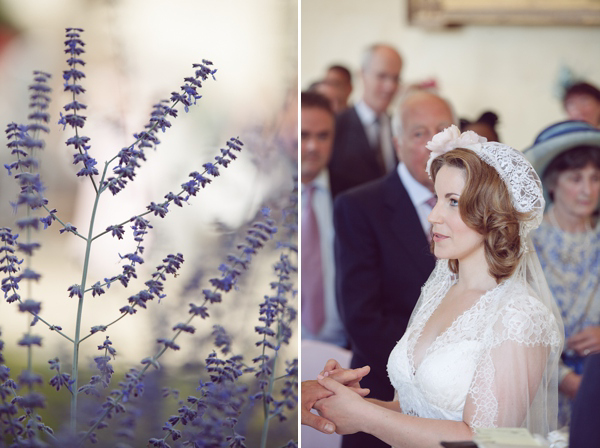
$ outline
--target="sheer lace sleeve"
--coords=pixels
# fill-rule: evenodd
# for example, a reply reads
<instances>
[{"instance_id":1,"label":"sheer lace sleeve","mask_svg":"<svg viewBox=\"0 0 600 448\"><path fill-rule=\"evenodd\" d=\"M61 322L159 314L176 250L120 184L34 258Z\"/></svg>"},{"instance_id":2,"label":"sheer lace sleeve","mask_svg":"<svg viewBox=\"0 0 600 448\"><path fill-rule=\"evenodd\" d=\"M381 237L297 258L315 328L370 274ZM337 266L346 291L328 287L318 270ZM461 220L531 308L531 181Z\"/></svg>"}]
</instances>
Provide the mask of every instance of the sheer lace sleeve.
<instances>
[{"instance_id":1,"label":"sheer lace sleeve","mask_svg":"<svg viewBox=\"0 0 600 448\"><path fill-rule=\"evenodd\" d=\"M551 423L548 422L554 411L547 415L549 409L556 409L556 404L546 402L557 399L555 395L548 395L547 391L551 381L556 382L556 371L551 372L547 369L547 365L556 365L556 358L560 352L561 339L558 325L552 313L537 300L530 296L525 294L514 296L498 310L485 338L487 349L482 352L465 404L464 419L472 428L485 427L526 427L533 433L546 434Z\"/></svg>"}]
</instances>

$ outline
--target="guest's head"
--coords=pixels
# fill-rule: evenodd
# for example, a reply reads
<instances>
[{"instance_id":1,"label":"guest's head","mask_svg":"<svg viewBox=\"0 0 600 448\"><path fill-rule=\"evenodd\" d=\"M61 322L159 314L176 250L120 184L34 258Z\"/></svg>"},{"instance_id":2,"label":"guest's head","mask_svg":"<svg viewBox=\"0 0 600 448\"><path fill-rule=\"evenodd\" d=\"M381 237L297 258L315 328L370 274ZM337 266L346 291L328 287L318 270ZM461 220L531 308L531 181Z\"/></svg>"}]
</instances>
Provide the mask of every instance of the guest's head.
<instances>
[{"instance_id":1,"label":"guest's head","mask_svg":"<svg viewBox=\"0 0 600 448\"><path fill-rule=\"evenodd\" d=\"M336 84L325 79L325 80L318 81L311 84L308 90L311 91L316 92L324 96L329 100L334 113L337 114L345 109L345 104L343 101L340 89Z\"/></svg>"},{"instance_id":2,"label":"guest's head","mask_svg":"<svg viewBox=\"0 0 600 448\"><path fill-rule=\"evenodd\" d=\"M368 48L363 56L361 67L361 72L363 84L363 101L378 115L385 112L391 103L398 90L400 82L400 74L402 67L402 60L399 54L393 47L382 44L375 44Z\"/></svg>"},{"instance_id":3,"label":"guest's head","mask_svg":"<svg viewBox=\"0 0 600 448\"><path fill-rule=\"evenodd\" d=\"M350 70L344 66L340 65L331 65L327 70L324 80L336 86L340 95L339 100L344 108L346 108L348 103L349 98L353 89L352 82L352 76Z\"/></svg>"},{"instance_id":4,"label":"guest's head","mask_svg":"<svg viewBox=\"0 0 600 448\"><path fill-rule=\"evenodd\" d=\"M335 118L329 100L319 93L309 91L301 93L301 182L306 184L314 180L318 175L327 165L331 156L334 134Z\"/></svg>"},{"instance_id":5,"label":"guest's head","mask_svg":"<svg viewBox=\"0 0 600 448\"><path fill-rule=\"evenodd\" d=\"M426 147L427 142L436 134L451 125L457 123L452 107L446 100L434 93L426 91L412 91L402 98L392 119L392 129L394 136L394 143L398 159L405 164L412 177L421 184L433 191L433 182L425 171L430 152Z\"/></svg>"},{"instance_id":6,"label":"guest's head","mask_svg":"<svg viewBox=\"0 0 600 448\"><path fill-rule=\"evenodd\" d=\"M563 98L563 105L570 120L579 120L587 122L596 127L600 127L600 90L591 84L584 82L572 84L566 91Z\"/></svg>"},{"instance_id":7,"label":"guest's head","mask_svg":"<svg viewBox=\"0 0 600 448\"><path fill-rule=\"evenodd\" d=\"M589 124L579 121L564 121L552 125L543 130L537 137L533 146L525 150L524 154L532 163L541 176L546 195L560 213L564 213L574 218L587 219L597 210L600 197L600 130Z\"/></svg>"},{"instance_id":8,"label":"guest's head","mask_svg":"<svg viewBox=\"0 0 600 448\"><path fill-rule=\"evenodd\" d=\"M498 117L494 112L486 111L476 120L472 122L465 119L460 119L460 128L462 132L471 130L479 135L488 139L488 141L494 141L499 142L500 140L496 128Z\"/></svg>"},{"instance_id":9,"label":"guest's head","mask_svg":"<svg viewBox=\"0 0 600 448\"><path fill-rule=\"evenodd\" d=\"M453 273L458 273L459 261L469 255L468 250L479 250L483 249L490 273L498 282L511 276L515 271L521 257L520 221L530 218L515 209L506 184L496 169L487 163L471 149L457 148L436 157L431 164L431 174L439 200L429 216L433 231L442 235L441 241L432 243L436 257L449 259L449 266Z\"/></svg>"}]
</instances>

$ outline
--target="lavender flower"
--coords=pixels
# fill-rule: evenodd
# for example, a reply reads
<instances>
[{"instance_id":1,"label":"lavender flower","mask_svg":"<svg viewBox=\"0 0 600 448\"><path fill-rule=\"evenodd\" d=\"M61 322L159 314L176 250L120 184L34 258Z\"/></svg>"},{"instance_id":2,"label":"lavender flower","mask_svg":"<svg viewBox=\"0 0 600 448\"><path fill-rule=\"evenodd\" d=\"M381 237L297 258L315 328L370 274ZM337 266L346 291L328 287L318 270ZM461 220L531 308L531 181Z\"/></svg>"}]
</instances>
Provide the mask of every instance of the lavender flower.
<instances>
[{"instance_id":1,"label":"lavender flower","mask_svg":"<svg viewBox=\"0 0 600 448\"><path fill-rule=\"evenodd\" d=\"M56 375L50 379L49 384L54 387L58 391L63 387L67 387L71 392L71 386L70 375L65 373L60 373L60 363L58 357L48 361L51 370L56 370Z\"/></svg>"},{"instance_id":2,"label":"lavender flower","mask_svg":"<svg viewBox=\"0 0 600 448\"><path fill-rule=\"evenodd\" d=\"M61 233L68 232L75 233L77 232L77 228L69 223L68 223L58 232Z\"/></svg>"},{"instance_id":3,"label":"lavender flower","mask_svg":"<svg viewBox=\"0 0 600 448\"><path fill-rule=\"evenodd\" d=\"M101 283L100 282L96 282L91 288L92 292L92 297L99 296L105 293L105 291L102 287Z\"/></svg>"},{"instance_id":4,"label":"lavender flower","mask_svg":"<svg viewBox=\"0 0 600 448\"><path fill-rule=\"evenodd\" d=\"M116 356L116 351L112 346L112 340L111 342L108 336L107 336L102 345L98 346L98 350L102 350L104 349L106 353L110 354L113 358Z\"/></svg>"},{"instance_id":5,"label":"lavender flower","mask_svg":"<svg viewBox=\"0 0 600 448\"><path fill-rule=\"evenodd\" d=\"M32 299L27 299L19 304L19 311L24 312L29 312L33 314L37 314L40 313L41 309L41 302L36 301Z\"/></svg>"},{"instance_id":6,"label":"lavender flower","mask_svg":"<svg viewBox=\"0 0 600 448\"><path fill-rule=\"evenodd\" d=\"M37 281L41 278L41 274L38 273L29 268L25 268L22 272L20 276L21 281L22 280L32 280Z\"/></svg>"},{"instance_id":7,"label":"lavender flower","mask_svg":"<svg viewBox=\"0 0 600 448\"><path fill-rule=\"evenodd\" d=\"M50 74L35 71L27 124L10 123L5 131L13 160L4 167L18 184L19 194L12 204L16 211L27 210L15 223L27 239L20 242L10 229L0 229L0 271L3 275L1 286L7 302L18 302L19 311L33 314L32 325L40 321L69 341L73 346L72 374L63 373L58 357L47 362L54 374L48 383L57 390L67 389L71 402L70 432L54 437L51 429L43 424L36 410L45 406L44 397L32 389L41 385L42 378L28 366L18 377L18 384L10 378L10 369L0 364L0 421L6 435L19 446L41 446L40 434L44 434L57 446L79 447L88 440L94 443L100 440L97 433L119 414L120 419L110 433L133 441L137 411L132 405L153 382L145 374L150 367L158 370L153 375L161 375L159 358L170 350L180 350L180 336L196 333L195 317L210 318L208 307L222 303L225 293L239 289L241 278L258 252L271 241L278 230L268 211L245 232L244 239L218 268L219 275L212 278L190 306L187 318L171 327L174 333L169 337L159 334L156 338L159 347L156 353L143 359L140 368L130 369L112 391L102 391L110 386L115 372L111 362L117 352L108 336L96 347L101 353L93 358L96 370L86 384L79 379L79 360L85 339L107 330L122 319L165 298L165 283L169 274L176 278L184 262L183 254L173 253L164 257L138 291L128 297L126 306L120 308L121 315L109 323L92 326L87 334L82 334L81 320L86 294L101 296L117 281L125 288L135 283L144 260L146 235L152 230L152 218L166 218L174 203L178 208L197 195L236 160L243 145L239 138L230 138L210 162L204 163L201 170L191 172L178 189L165 194L164 200L152 201L138 214L123 222L113 224L94 235L98 200L108 189L114 196L135 179L150 149L156 150L160 142L158 135L171 127L181 105L186 112L202 98L199 91L209 78L215 79L216 70L208 59L193 65L193 76L186 77L180 89L153 106L149 120L142 130L133 134L133 141L107 161L101 173L96 159L92 157L92 141L81 132L86 125L85 84L83 29L67 27L65 44L68 68L62 72L63 87L70 97L60 114L59 123L73 132L64 143L74 149L73 160L79 177L89 177L95 192L93 212L90 217L88 237L79 234L75 226L64 221L44 196L45 187L39 174L37 155L46 145L40 134L49 132ZM261 307L261 323L256 331L264 338L257 346L264 351L252 368L244 364L242 356L232 353L233 339L223 326L212 325L212 338L223 359L214 351L207 356L205 372L210 380L203 376L197 394L184 399L169 391L178 400L177 411L162 425L164 436L148 440L151 446L166 446L169 438L181 446L245 446L244 428L239 419L245 406L252 406L254 401L248 401L249 381L240 381L245 374L257 374L262 391L272 383L277 353L282 344L288 343L295 314L288 297L294 291L289 278L295 271L290 258L280 258L276 270L279 276L265 305ZM23 301L18 293L23 280L39 280L41 275L32 268L29 259L38 252L40 244L30 239L31 232L49 228L57 220L60 234L72 234L86 241L82 278L66 290L70 298L76 297L77 317L74 335L64 335L61 327L47 322L42 315L42 302L29 298ZM119 254L122 264L120 274L89 282L88 268L95 240L107 234L122 241L126 225L130 225L135 245ZM288 364L278 398L262 393L264 403L272 408L267 420L275 416L285 418L284 411L293 407L297 399L297 362ZM86 408L78 408L78 398L87 395L105 399L86 432L78 434L77 416ZM42 343L42 337L28 332L16 342L31 354L33 347ZM293 249L292 241L279 248ZM25 268L19 254L28 258ZM16 392L27 387L28 393ZM3 345L0 340L0 363Z\"/></svg>"},{"instance_id":8,"label":"lavender flower","mask_svg":"<svg viewBox=\"0 0 600 448\"><path fill-rule=\"evenodd\" d=\"M204 64L193 64L196 69L194 78L189 77L184 79L185 83L181 88L183 93L172 92L170 101L164 100L154 105L149 122L145 127L145 131L134 134L135 142L118 153L118 164L113 170L114 176L108 177L101 188L109 190L114 195L121 191L136 175L136 169L140 167L140 162L146 160L144 149L149 148L155 149L160 142L156 135L157 129L165 132L167 128L171 127L171 123L167 120L167 116L176 117L178 112L175 107L181 102L184 106L185 112L189 112L189 107L197 102L201 97L196 90L202 87L200 79L205 80L207 74L214 74L217 70L211 70Z\"/></svg>"},{"instance_id":9,"label":"lavender flower","mask_svg":"<svg viewBox=\"0 0 600 448\"><path fill-rule=\"evenodd\" d=\"M77 297L81 299L83 297L83 293L81 289L81 286L77 284L76 284L74 285L73 285L68 288L69 296L70 297L76 296Z\"/></svg>"},{"instance_id":10,"label":"lavender flower","mask_svg":"<svg viewBox=\"0 0 600 448\"><path fill-rule=\"evenodd\" d=\"M84 127L87 117L79 113L88 107L76 98L86 91L78 82L86 76L80 69L86 63L79 57L85 52L83 49L84 43L80 38L83 30L78 28L68 28L66 33L67 39L65 42L66 47L65 51L69 56L66 63L71 67L67 70L63 71L64 91L72 93L72 101L64 106L65 114L60 114L59 124L73 128L75 132L75 136L69 138L66 142L66 146L72 146L78 151L74 156L73 164L80 164L84 166L77 172L77 176L87 176L91 177L100 174L96 167L97 161L88 154L89 144L90 137L79 135L79 129Z\"/></svg>"},{"instance_id":11,"label":"lavender flower","mask_svg":"<svg viewBox=\"0 0 600 448\"><path fill-rule=\"evenodd\" d=\"M22 264L23 260L14 255L17 244L18 235L13 235L11 229L5 228L0 228L0 240L3 244L0 247L0 255L4 253L0 261L0 271L7 276L1 280L1 288L5 297L9 303L19 300L21 296L16 292L19 288L19 283L22 278L20 275L12 275L19 272L20 268L19 265Z\"/></svg>"},{"instance_id":12,"label":"lavender flower","mask_svg":"<svg viewBox=\"0 0 600 448\"><path fill-rule=\"evenodd\" d=\"M41 341L43 339L39 336L28 334L26 334L18 341L18 345L29 347L33 345L37 345L41 347Z\"/></svg>"},{"instance_id":13,"label":"lavender flower","mask_svg":"<svg viewBox=\"0 0 600 448\"><path fill-rule=\"evenodd\" d=\"M49 215L43 218L40 218L40 223L41 221L44 225L44 230L48 228L56 218L55 214L58 210L54 209L50 211Z\"/></svg>"},{"instance_id":14,"label":"lavender flower","mask_svg":"<svg viewBox=\"0 0 600 448\"><path fill-rule=\"evenodd\" d=\"M112 236L122 240L124 233L123 225L113 225L106 228L107 231L110 231Z\"/></svg>"}]
</instances>

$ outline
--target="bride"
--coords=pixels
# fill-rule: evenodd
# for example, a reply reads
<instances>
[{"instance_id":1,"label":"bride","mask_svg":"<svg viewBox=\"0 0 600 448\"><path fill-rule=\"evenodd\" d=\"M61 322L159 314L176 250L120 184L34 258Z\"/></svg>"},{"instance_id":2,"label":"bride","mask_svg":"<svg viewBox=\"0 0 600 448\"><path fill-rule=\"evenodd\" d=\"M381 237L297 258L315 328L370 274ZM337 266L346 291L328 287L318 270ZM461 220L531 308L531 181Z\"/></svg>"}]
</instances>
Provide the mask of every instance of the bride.
<instances>
[{"instance_id":1,"label":"bride","mask_svg":"<svg viewBox=\"0 0 600 448\"><path fill-rule=\"evenodd\" d=\"M334 394L314 404L320 414L334 423L338 433L367 432L396 447L439 446L440 441L470 440L478 427L526 427L530 432L545 435L556 428L557 398L557 364L563 341L562 324L528 234L541 223L544 205L540 179L520 152L500 143L490 142L471 131L461 134L455 125L434 136L427 146L432 152L426 169L434 183L438 200L429 217L432 228L432 247L438 262L422 291L405 333L390 355L387 368L389 377L396 391L397 401L387 402L365 398L327 376L340 368L335 361L328 362L318 382Z\"/></svg>"}]
</instances>

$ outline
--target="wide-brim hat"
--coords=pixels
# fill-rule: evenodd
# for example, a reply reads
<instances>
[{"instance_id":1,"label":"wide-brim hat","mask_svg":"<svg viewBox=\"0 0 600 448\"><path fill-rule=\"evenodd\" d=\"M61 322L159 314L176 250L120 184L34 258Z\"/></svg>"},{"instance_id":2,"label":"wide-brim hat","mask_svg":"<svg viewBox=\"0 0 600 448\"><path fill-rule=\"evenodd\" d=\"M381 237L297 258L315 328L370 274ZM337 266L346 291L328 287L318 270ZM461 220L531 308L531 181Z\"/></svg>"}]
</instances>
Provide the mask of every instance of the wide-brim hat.
<instances>
[{"instance_id":1,"label":"wide-brim hat","mask_svg":"<svg viewBox=\"0 0 600 448\"><path fill-rule=\"evenodd\" d=\"M555 157L568 150L577 146L584 145L598 146L600 149L600 129L596 128L590 124L582 121L570 120L556 123L542 130L536 138L532 146L524 150L524 155L530 162L542 180L544 173L549 164Z\"/></svg>"}]
</instances>

